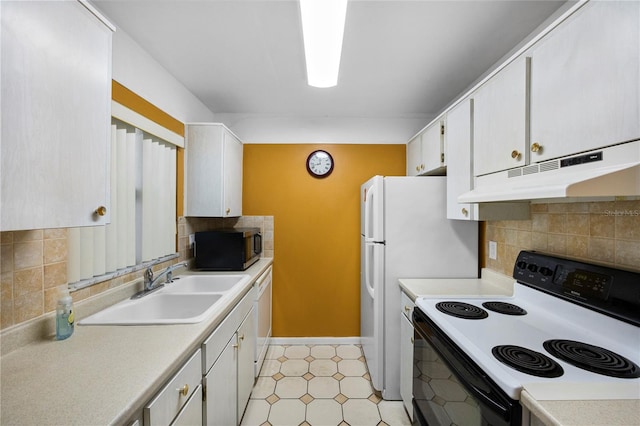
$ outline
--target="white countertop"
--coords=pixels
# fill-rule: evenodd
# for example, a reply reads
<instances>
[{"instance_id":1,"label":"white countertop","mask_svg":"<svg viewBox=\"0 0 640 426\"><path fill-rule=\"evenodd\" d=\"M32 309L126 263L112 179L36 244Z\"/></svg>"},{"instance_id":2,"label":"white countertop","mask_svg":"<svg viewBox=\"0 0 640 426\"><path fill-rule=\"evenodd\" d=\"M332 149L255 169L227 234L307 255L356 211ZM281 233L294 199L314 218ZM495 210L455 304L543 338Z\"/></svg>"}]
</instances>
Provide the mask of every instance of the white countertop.
<instances>
[{"instance_id":1,"label":"white countertop","mask_svg":"<svg viewBox=\"0 0 640 426\"><path fill-rule=\"evenodd\" d=\"M482 278L433 278L429 279L417 278L405 278L399 279L399 284L402 290L414 301L417 297L426 296L449 297L458 297L462 298L466 297L489 296L513 296L513 291L514 279L488 269L482 269Z\"/></svg>"},{"instance_id":2,"label":"white countertop","mask_svg":"<svg viewBox=\"0 0 640 426\"><path fill-rule=\"evenodd\" d=\"M68 340L41 339L4 355L1 359L0 371L1 391L1 424L65 425L121 424L126 422L146 404L184 361L188 359L212 331L251 287L256 278L272 263L272 259L262 258L245 272L253 277L244 287L233 290L235 294L229 306L223 307L208 319L197 324L144 326L76 326L73 334Z\"/></svg>"},{"instance_id":3,"label":"white countertop","mask_svg":"<svg viewBox=\"0 0 640 426\"><path fill-rule=\"evenodd\" d=\"M640 426L640 400L635 397L638 393L638 389L622 384L613 393L608 384L606 390L595 387L585 389L582 385L570 384L553 384L549 386L525 385L520 398L521 404L546 425L561 426L628 426ZM431 279L409 278L398 279L401 288L414 302L418 297L427 296L469 298L481 296L512 296L515 279L488 269L482 269L482 279ZM611 395L615 395L616 399L611 399ZM601 397L608 394L607 398Z\"/></svg>"}]
</instances>

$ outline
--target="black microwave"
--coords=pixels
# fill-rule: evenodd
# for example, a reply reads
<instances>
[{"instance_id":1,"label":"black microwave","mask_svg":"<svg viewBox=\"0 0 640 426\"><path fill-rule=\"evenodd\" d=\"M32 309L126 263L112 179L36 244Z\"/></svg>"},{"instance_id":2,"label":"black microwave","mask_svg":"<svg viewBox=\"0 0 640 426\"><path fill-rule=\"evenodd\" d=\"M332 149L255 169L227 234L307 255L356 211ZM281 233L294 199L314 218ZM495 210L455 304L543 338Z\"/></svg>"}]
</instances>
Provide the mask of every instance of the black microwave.
<instances>
[{"instance_id":1,"label":"black microwave","mask_svg":"<svg viewBox=\"0 0 640 426\"><path fill-rule=\"evenodd\" d=\"M195 269L218 271L237 271L246 269L258 260L262 251L262 238L259 228L225 228L195 233L194 249Z\"/></svg>"}]
</instances>

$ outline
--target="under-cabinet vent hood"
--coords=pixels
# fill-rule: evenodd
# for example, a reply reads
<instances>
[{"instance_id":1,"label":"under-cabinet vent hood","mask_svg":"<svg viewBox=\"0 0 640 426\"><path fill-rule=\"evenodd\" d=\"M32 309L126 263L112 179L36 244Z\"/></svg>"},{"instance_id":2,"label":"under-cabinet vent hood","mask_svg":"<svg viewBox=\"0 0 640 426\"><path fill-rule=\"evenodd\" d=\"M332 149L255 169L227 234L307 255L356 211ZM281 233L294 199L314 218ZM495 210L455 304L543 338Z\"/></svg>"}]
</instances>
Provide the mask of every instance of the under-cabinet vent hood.
<instances>
[{"instance_id":1,"label":"under-cabinet vent hood","mask_svg":"<svg viewBox=\"0 0 640 426\"><path fill-rule=\"evenodd\" d=\"M509 201L571 198L576 197L581 198L619 196L640 196L640 140L626 143L572 156L529 165L520 168L503 171L477 177L474 189L458 197L459 203L475 203Z\"/></svg>"}]
</instances>

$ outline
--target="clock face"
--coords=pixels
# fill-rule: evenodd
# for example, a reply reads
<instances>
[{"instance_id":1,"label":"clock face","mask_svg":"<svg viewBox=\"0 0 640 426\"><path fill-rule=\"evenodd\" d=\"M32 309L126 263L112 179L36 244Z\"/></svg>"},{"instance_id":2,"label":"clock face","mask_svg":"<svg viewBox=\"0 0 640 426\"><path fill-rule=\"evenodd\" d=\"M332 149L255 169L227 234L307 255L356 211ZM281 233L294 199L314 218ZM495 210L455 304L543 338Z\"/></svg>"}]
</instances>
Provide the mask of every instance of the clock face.
<instances>
[{"instance_id":1,"label":"clock face","mask_svg":"<svg viewBox=\"0 0 640 426\"><path fill-rule=\"evenodd\" d=\"M327 152L322 150L318 150L311 153L307 159L307 163L306 164L308 172L313 176L318 177L325 177L329 175L333 170L334 164L332 156Z\"/></svg>"}]
</instances>

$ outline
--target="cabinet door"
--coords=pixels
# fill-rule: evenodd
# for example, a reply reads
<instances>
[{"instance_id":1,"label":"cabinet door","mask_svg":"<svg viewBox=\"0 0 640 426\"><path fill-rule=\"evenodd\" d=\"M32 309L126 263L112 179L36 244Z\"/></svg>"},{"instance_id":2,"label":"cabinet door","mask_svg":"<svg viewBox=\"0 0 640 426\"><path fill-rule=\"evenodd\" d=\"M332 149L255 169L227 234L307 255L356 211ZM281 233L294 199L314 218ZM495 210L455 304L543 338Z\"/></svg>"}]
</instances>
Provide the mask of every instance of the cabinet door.
<instances>
[{"instance_id":1,"label":"cabinet door","mask_svg":"<svg viewBox=\"0 0 640 426\"><path fill-rule=\"evenodd\" d=\"M444 166L444 142L443 138L444 132L444 121L438 121L427 128L421 136L421 155L422 159L421 163L424 167L423 173L435 172Z\"/></svg>"},{"instance_id":2,"label":"cabinet door","mask_svg":"<svg viewBox=\"0 0 640 426\"><path fill-rule=\"evenodd\" d=\"M236 217L242 215L242 174L243 148L242 143L230 132L224 131L224 162L223 166L224 170L223 182L224 194L224 209L223 216Z\"/></svg>"},{"instance_id":3,"label":"cabinet door","mask_svg":"<svg viewBox=\"0 0 640 426\"><path fill-rule=\"evenodd\" d=\"M474 174L477 176L521 166L526 164L528 153L528 129L527 124L528 100L528 76L529 60L524 57L520 57L501 71L477 90L473 96L474 102Z\"/></svg>"},{"instance_id":4,"label":"cabinet door","mask_svg":"<svg viewBox=\"0 0 640 426\"><path fill-rule=\"evenodd\" d=\"M3 2L1 6L1 128L0 167L2 183L0 229L7 230L69 227L105 224L109 221L109 200L108 173L111 91L111 30L78 2ZM106 207L107 214L100 216L94 213L101 206Z\"/></svg>"},{"instance_id":5,"label":"cabinet door","mask_svg":"<svg viewBox=\"0 0 640 426\"><path fill-rule=\"evenodd\" d=\"M228 343L204 379L206 387L206 396L204 416L204 421L206 425L226 426L231 425L236 425L240 422L237 416L237 349L236 336L234 336Z\"/></svg>"},{"instance_id":6,"label":"cabinet door","mask_svg":"<svg viewBox=\"0 0 640 426\"><path fill-rule=\"evenodd\" d=\"M401 321L400 336L401 340L400 349L400 391L402 400L405 407L411 418L413 417L412 399L413 373L413 325L404 313L401 313Z\"/></svg>"},{"instance_id":7,"label":"cabinet door","mask_svg":"<svg viewBox=\"0 0 640 426\"><path fill-rule=\"evenodd\" d=\"M243 149L241 141L234 136L224 125L217 123L205 123L187 125L186 150L186 206L187 216L214 217L236 217L242 215L242 169Z\"/></svg>"},{"instance_id":8,"label":"cabinet door","mask_svg":"<svg viewBox=\"0 0 640 426\"><path fill-rule=\"evenodd\" d=\"M472 189L472 169L473 165L471 152L472 148L472 99L466 99L447 113L447 130L446 135L448 152L452 153L447 160L447 219L470 219L472 215L472 205L468 203L460 204L457 200L458 196Z\"/></svg>"},{"instance_id":9,"label":"cabinet door","mask_svg":"<svg viewBox=\"0 0 640 426\"><path fill-rule=\"evenodd\" d=\"M422 159L421 144L421 135L420 134L407 143L407 158L406 162L407 172L407 176L416 176L420 174L424 168L424 164L421 163Z\"/></svg>"},{"instance_id":10,"label":"cabinet door","mask_svg":"<svg viewBox=\"0 0 640 426\"><path fill-rule=\"evenodd\" d=\"M239 328L237 333L238 345L238 396L237 405L238 419L241 419L249 399L254 383L254 359L256 347L255 310L253 307Z\"/></svg>"},{"instance_id":11,"label":"cabinet door","mask_svg":"<svg viewBox=\"0 0 640 426\"><path fill-rule=\"evenodd\" d=\"M537 44L532 50L531 99L531 143L542 148L531 154L531 162L537 162L640 138L640 35L640 1L594 1L587 4Z\"/></svg>"}]
</instances>

